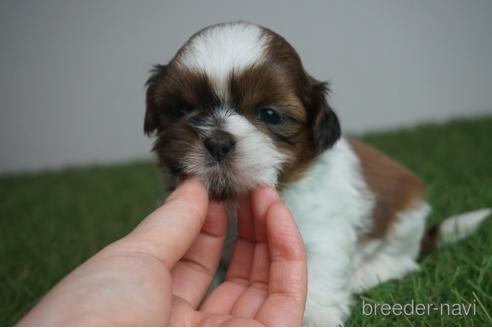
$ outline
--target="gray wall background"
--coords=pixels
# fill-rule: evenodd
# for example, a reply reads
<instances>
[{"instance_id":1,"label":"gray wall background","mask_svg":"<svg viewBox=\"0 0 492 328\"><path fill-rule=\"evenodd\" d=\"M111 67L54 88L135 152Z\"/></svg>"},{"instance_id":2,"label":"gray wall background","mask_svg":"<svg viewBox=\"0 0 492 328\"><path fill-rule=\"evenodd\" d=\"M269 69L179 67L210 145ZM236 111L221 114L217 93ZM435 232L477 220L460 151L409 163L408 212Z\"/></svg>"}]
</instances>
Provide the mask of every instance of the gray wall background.
<instances>
[{"instance_id":1,"label":"gray wall background","mask_svg":"<svg viewBox=\"0 0 492 328\"><path fill-rule=\"evenodd\" d=\"M206 1L66 1L47 0L41 1L1 0L0 9L0 172L31 170L60 167L66 165L109 162L148 157L151 141L143 135L142 126L144 111L144 83L152 64L167 62L192 33L209 24L234 20L247 20L270 27L284 36L297 48L308 70L317 78L332 81L332 103L337 110L346 131L355 132L410 125L424 121L441 121L458 116L469 116L492 112L492 1L458 1L448 0L414 1L231 1L224 0Z\"/></svg>"}]
</instances>

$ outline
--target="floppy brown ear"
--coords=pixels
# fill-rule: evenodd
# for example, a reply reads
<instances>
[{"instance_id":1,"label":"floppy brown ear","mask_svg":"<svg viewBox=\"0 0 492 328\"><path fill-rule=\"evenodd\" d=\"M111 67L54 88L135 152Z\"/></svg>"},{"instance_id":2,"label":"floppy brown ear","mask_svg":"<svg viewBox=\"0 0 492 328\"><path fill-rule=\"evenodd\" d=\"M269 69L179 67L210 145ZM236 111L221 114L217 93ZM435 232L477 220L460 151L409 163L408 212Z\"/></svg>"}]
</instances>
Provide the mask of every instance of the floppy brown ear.
<instances>
[{"instance_id":1,"label":"floppy brown ear","mask_svg":"<svg viewBox=\"0 0 492 328\"><path fill-rule=\"evenodd\" d=\"M339 120L336 114L327 102L327 98L329 91L328 83L318 81L313 78L310 78L310 86L311 94L310 99L311 113L313 113L312 122L313 139L317 151L321 152L332 146L341 137L341 130Z\"/></svg>"},{"instance_id":2,"label":"floppy brown ear","mask_svg":"<svg viewBox=\"0 0 492 328\"><path fill-rule=\"evenodd\" d=\"M155 103L155 97L156 87L159 80L162 80L166 73L167 69L167 65L155 65L151 71L151 75L145 84L147 88L146 93L146 111L144 121L144 131L146 135L150 135L159 128L159 119L157 109Z\"/></svg>"}]
</instances>

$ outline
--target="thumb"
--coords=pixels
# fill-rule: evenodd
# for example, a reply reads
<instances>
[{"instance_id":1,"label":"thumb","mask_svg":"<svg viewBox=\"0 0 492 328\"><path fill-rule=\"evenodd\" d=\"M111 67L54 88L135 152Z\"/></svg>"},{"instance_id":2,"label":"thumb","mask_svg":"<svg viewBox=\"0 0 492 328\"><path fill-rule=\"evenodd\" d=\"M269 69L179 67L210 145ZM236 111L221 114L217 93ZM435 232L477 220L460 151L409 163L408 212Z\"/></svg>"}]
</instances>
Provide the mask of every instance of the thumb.
<instances>
[{"instance_id":1,"label":"thumb","mask_svg":"<svg viewBox=\"0 0 492 328\"><path fill-rule=\"evenodd\" d=\"M196 178L191 178L186 180L168 197L163 205L157 209L146 218L128 235L117 243L117 247L121 247L127 251L135 251L155 257L165 264L169 270L182 258L191 246L198 235L204 222L208 208L208 195L206 190Z\"/></svg>"}]
</instances>

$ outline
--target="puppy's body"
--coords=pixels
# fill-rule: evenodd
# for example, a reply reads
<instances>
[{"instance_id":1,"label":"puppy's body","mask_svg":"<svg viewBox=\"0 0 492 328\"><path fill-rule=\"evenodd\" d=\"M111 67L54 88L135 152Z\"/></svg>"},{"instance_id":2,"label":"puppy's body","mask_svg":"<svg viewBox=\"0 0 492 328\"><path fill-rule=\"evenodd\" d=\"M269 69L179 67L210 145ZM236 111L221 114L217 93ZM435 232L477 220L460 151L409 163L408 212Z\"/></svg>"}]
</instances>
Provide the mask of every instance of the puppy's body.
<instances>
[{"instance_id":1,"label":"puppy's body","mask_svg":"<svg viewBox=\"0 0 492 328\"><path fill-rule=\"evenodd\" d=\"M407 169L375 150L357 141L342 138L338 118L327 102L327 85L306 73L296 52L286 40L268 29L247 23L231 23L209 27L193 35L166 66L157 66L147 84L147 108L144 127L146 133L158 133L154 149L163 168L168 169L178 178L189 175L198 176L207 188L211 197L220 200L229 200L245 194L260 185L273 185L278 187L284 200L294 215L305 241L308 260L308 296L304 323L312 325L340 325L349 314L352 294L366 290L381 282L397 278L418 269L416 259L422 247L432 248L439 239L462 227L463 236L472 231L489 212L484 211L453 219L424 235L425 219L430 210L421 182Z\"/></svg>"},{"instance_id":2,"label":"puppy's body","mask_svg":"<svg viewBox=\"0 0 492 328\"><path fill-rule=\"evenodd\" d=\"M334 145L330 151L323 154L303 179L286 188L282 193L283 198L293 213L305 242L308 257L309 279L309 294L306 308L305 323L309 325L340 325L350 312L351 297L354 292L361 292L387 280L398 278L418 268L416 261L429 207L423 198L420 191L415 193L415 200L400 208L390 208L396 205L390 199L401 192L405 192L406 184L398 184L403 179L416 179L413 183L418 184L418 180L405 169L384 156L381 160L381 170L386 166L394 166L392 172L387 172L387 183L394 187L384 190L372 190L363 169L364 154L356 151L357 147L368 147L359 143L355 144L342 138ZM377 231L379 222L375 219L379 208L384 208L384 212L391 215L380 218L388 228L383 232Z\"/></svg>"}]
</instances>

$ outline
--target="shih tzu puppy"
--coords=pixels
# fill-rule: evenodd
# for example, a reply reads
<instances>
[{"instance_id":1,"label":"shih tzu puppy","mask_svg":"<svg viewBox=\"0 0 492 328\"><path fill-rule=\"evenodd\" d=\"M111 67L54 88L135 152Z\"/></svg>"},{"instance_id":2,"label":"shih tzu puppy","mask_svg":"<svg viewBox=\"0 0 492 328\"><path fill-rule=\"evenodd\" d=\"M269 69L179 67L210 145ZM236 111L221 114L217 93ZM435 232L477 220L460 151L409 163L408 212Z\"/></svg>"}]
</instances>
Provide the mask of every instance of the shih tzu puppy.
<instances>
[{"instance_id":1,"label":"shih tzu puppy","mask_svg":"<svg viewBox=\"0 0 492 328\"><path fill-rule=\"evenodd\" d=\"M400 278L419 267L416 261L419 254L453 238L461 238L472 232L490 211L481 210L448 219L433 229L425 231L425 219L430 211L422 182L405 167L362 142L341 137L339 120L327 100L328 86L306 72L296 51L283 37L266 28L242 22L209 26L194 34L167 64L156 66L147 82L147 93L144 129L147 134L156 133L154 150L162 167L178 178L191 175L199 177L208 190L211 198L218 200L233 200L261 185L276 186L295 218L304 240L308 259L308 297L305 313L305 325L341 325L349 314L352 296L385 281Z\"/></svg>"}]
</instances>

